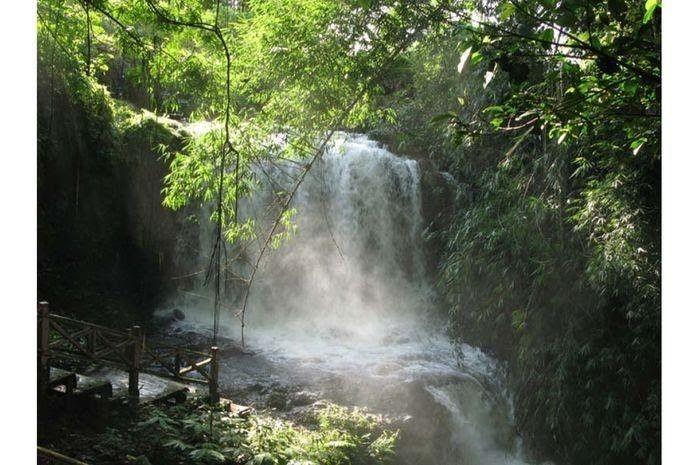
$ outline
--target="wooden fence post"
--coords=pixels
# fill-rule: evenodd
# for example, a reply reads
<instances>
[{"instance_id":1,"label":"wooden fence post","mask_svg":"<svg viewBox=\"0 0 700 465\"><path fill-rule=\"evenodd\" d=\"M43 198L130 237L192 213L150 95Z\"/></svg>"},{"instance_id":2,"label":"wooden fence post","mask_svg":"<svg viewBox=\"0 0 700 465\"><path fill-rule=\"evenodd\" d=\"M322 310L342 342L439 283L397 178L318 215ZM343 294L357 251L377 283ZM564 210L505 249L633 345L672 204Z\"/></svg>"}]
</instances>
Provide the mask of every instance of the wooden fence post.
<instances>
[{"instance_id":1,"label":"wooden fence post","mask_svg":"<svg viewBox=\"0 0 700 465\"><path fill-rule=\"evenodd\" d=\"M49 306L48 302L43 301L38 303L38 394L43 397L46 393L48 386L50 377L49 356L49 334L50 326Z\"/></svg>"},{"instance_id":2,"label":"wooden fence post","mask_svg":"<svg viewBox=\"0 0 700 465\"><path fill-rule=\"evenodd\" d=\"M138 405L139 395L139 374L141 351L143 342L141 334L141 328L138 326L133 326L129 331L132 341L130 345L130 355L129 359L130 363L129 372L129 381L128 390L131 405Z\"/></svg>"},{"instance_id":3,"label":"wooden fence post","mask_svg":"<svg viewBox=\"0 0 700 465\"><path fill-rule=\"evenodd\" d=\"M220 400L218 388L219 361L218 358L218 347L214 346L211 349L211 364L209 384L209 392L210 402L213 404L217 404Z\"/></svg>"},{"instance_id":4,"label":"wooden fence post","mask_svg":"<svg viewBox=\"0 0 700 465\"><path fill-rule=\"evenodd\" d=\"M97 329L93 327L91 327L87 337L87 349L90 355L90 357L95 357L96 347L96 343Z\"/></svg>"}]
</instances>

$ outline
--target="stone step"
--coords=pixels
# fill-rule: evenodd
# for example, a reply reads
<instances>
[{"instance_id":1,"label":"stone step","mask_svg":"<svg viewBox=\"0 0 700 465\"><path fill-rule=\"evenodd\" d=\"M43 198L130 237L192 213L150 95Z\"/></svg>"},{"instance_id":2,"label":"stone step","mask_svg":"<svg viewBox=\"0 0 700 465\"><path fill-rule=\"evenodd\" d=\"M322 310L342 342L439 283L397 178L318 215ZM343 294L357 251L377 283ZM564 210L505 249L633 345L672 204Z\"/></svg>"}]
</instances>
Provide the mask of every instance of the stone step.
<instances>
[{"instance_id":1,"label":"stone step","mask_svg":"<svg viewBox=\"0 0 700 465\"><path fill-rule=\"evenodd\" d=\"M54 367L50 367L49 381L48 388L54 390L67 393L72 393L77 385L77 375L72 372Z\"/></svg>"},{"instance_id":2,"label":"stone step","mask_svg":"<svg viewBox=\"0 0 700 465\"><path fill-rule=\"evenodd\" d=\"M106 398L111 397L113 393L112 384L109 379L99 377L89 376L82 374L77 374L77 380L78 380L76 388L74 392L76 396L96 396L102 398Z\"/></svg>"},{"instance_id":3,"label":"stone step","mask_svg":"<svg viewBox=\"0 0 700 465\"><path fill-rule=\"evenodd\" d=\"M50 366L49 379L49 388L55 392L65 394L77 396L98 396L103 398L112 396L112 387L111 382L107 379L80 374Z\"/></svg>"}]
</instances>

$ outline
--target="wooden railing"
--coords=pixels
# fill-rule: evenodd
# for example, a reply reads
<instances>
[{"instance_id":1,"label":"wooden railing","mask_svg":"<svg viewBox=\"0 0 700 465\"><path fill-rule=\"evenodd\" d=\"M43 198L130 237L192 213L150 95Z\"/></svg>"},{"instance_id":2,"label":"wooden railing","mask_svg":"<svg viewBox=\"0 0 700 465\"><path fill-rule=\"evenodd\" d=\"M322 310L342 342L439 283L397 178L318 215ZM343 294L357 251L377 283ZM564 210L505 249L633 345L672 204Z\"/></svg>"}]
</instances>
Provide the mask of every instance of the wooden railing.
<instances>
[{"instance_id":1,"label":"wooden railing","mask_svg":"<svg viewBox=\"0 0 700 465\"><path fill-rule=\"evenodd\" d=\"M204 383L209 384L216 374L214 372L218 364L218 349L214 346L209 353L195 351L172 346L160 345L152 347L144 347L142 360L151 367L161 372L165 372L171 377L176 379L198 383Z\"/></svg>"},{"instance_id":2,"label":"wooden railing","mask_svg":"<svg viewBox=\"0 0 700 465\"><path fill-rule=\"evenodd\" d=\"M73 319L50 313L48 302L39 302L38 307L38 372L39 392L44 393L48 387L50 374L49 369L51 359L64 359L83 360L111 365L126 369L129 374L128 390L130 398L138 402L139 394L139 372L145 372L170 377L180 381L203 383L209 385L209 395L212 402L219 402L218 383L218 347L212 347L209 354L172 346L160 345L150 346L146 344L145 337L139 326L134 326L125 332L87 322Z\"/></svg>"}]
</instances>

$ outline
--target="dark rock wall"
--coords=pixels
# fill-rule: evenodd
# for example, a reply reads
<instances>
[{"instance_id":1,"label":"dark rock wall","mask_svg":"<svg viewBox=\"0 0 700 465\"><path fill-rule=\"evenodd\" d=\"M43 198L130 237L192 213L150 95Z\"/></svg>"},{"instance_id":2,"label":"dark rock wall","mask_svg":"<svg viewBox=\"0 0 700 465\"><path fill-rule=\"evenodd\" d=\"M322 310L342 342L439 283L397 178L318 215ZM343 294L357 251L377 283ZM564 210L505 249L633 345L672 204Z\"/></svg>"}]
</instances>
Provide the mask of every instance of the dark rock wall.
<instances>
[{"instance_id":1,"label":"dark rock wall","mask_svg":"<svg viewBox=\"0 0 700 465\"><path fill-rule=\"evenodd\" d=\"M182 215L168 210L161 205L163 180L167 167L153 149L159 143L180 144L176 131L153 122L134 126L125 132L116 129L114 112L107 97L84 89L80 92L59 87L40 75L38 90L38 169L37 173L38 275L38 299L49 301L53 311L115 326L149 323L151 311L167 293L174 274L176 232L188 227Z\"/></svg>"}]
</instances>

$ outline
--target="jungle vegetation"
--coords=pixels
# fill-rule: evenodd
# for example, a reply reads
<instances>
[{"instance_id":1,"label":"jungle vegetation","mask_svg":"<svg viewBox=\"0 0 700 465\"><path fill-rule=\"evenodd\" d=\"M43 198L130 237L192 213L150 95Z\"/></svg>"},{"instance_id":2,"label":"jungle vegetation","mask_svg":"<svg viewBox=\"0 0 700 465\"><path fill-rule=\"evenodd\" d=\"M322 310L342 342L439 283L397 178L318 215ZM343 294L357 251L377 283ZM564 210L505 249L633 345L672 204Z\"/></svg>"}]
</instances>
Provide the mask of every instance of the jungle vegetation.
<instances>
[{"instance_id":1,"label":"jungle vegetation","mask_svg":"<svg viewBox=\"0 0 700 465\"><path fill-rule=\"evenodd\" d=\"M508 363L520 433L537 443L539 456L570 464L656 464L660 462L660 340L661 0L254 0L39 0L37 14L38 42L40 245L40 284L50 296L79 278L76 264L125 269L139 260L144 270L155 270L155 259L138 254L139 244L123 244L118 232L126 222L117 187L128 181L114 167L127 166L144 143L166 163L163 204L176 211L204 201L217 205L212 214L222 237L240 251L255 240L273 248L293 229L293 211L288 208L294 191L279 193L279 212L268 225L239 220L238 201L251 193L259 182L253 168L263 160L293 160L302 165L298 182L319 157L332 129L366 132L454 177L456 200L444 226L432 225L425 234L438 241L440 289L452 337L487 349ZM121 287L92 272L94 294L107 286L128 289L135 307L154 297L148 292L158 284L124 273ZM183 122L207 121L209 129L195 135L164 123L166 117ZM101 205L82 204L84 189L101 192ZM125 251L121 259L106 258L114 247ZM287 144L277 144L273 136L283 133Z\"/></svg>"}]
</instances>

